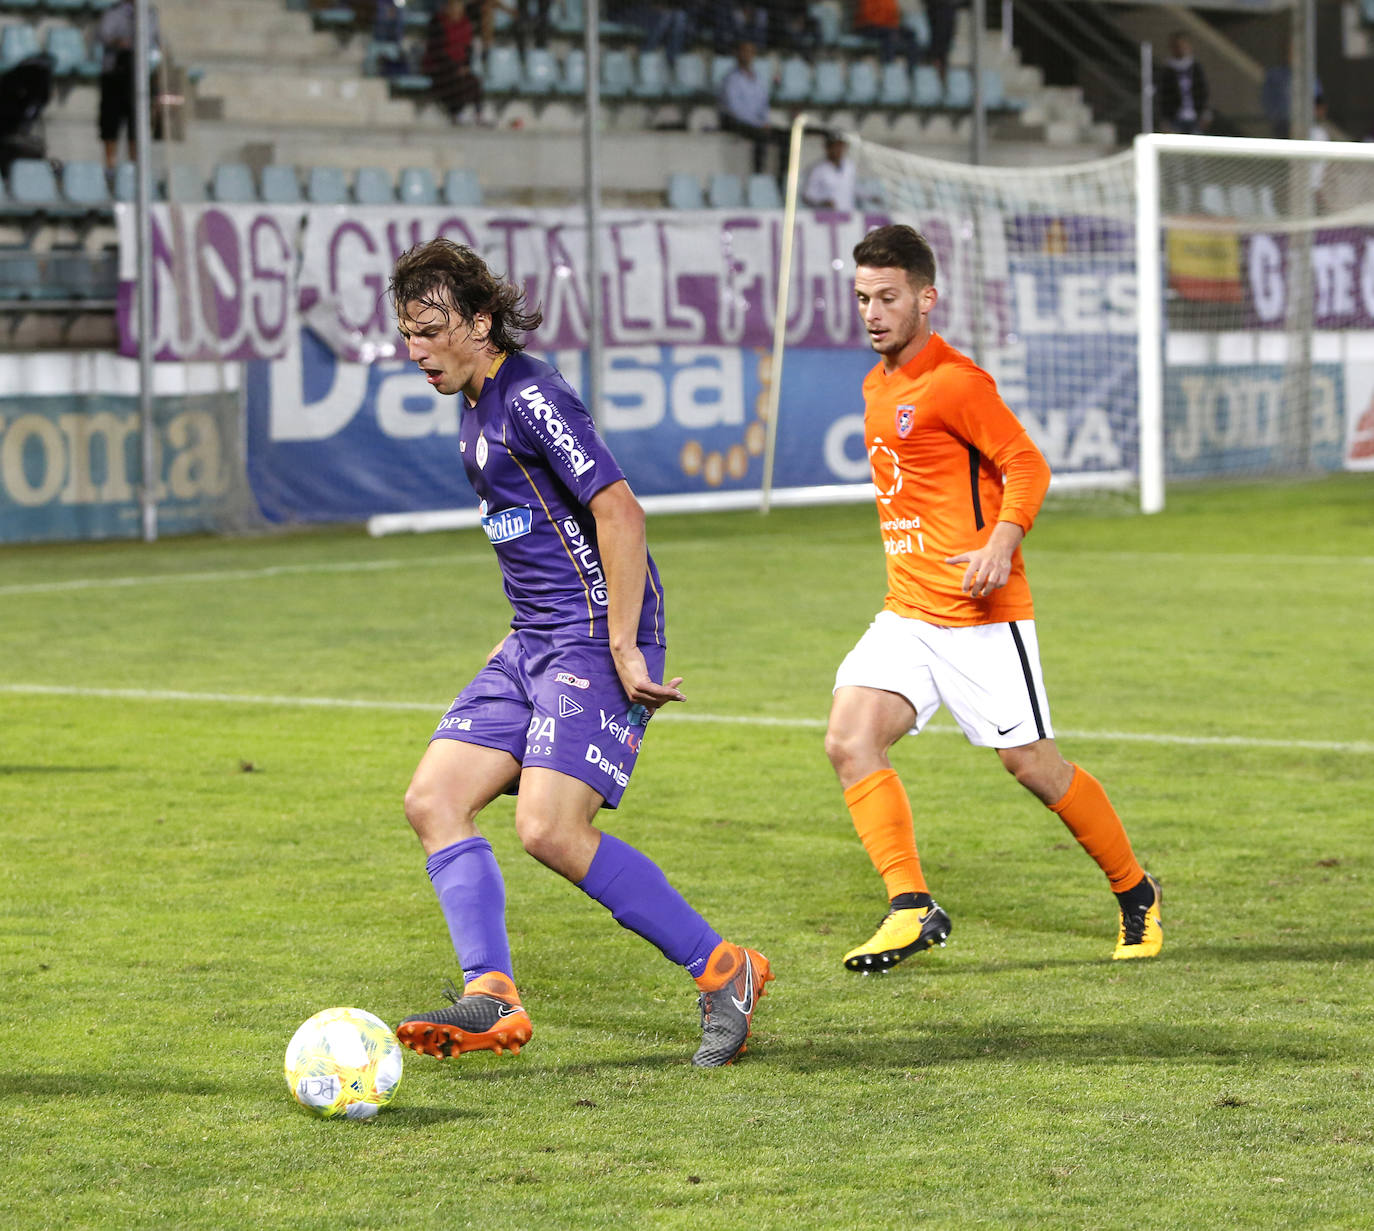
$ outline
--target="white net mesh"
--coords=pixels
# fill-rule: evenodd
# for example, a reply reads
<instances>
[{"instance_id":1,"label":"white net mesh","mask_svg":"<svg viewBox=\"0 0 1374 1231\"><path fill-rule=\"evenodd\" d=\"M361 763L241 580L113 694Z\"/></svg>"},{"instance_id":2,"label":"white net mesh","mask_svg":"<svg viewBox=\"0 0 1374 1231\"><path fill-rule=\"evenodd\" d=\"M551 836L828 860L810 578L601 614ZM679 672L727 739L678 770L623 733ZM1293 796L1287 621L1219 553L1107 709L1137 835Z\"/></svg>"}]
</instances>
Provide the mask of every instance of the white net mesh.
<instances>
[{"instance_id":1,"label":"white net mesh","mask_svg":"<svg viewBox=\"0 0 1374 1231\"><path fill-rule=\"evenodd\" d=\"M1139 458L1136 376L1134 172L1131 154L1062 167L978 167L925 158L854 139L860 174L878 188L892 221L914 225L931 243L937 258L938 303L933 324L947 341L985 366L1052 466L1055 490L1123 490L1135 485Z\"/></svg>"},{"instance_id":2,"label":"white net mesh","mask_svg":"<svg viewBox=\"0 0 1374 1231\"><path fill-rule=\"evenodd\" d=\"M1195 149L1175 148L1177 141L1161 147L1158 162L1163 308L1162 369L1166 478L1303 474L1372 464L1360 435L1374 438L1374 148L1309 142L1200 142Z\"/></svg>"}]
</instances>

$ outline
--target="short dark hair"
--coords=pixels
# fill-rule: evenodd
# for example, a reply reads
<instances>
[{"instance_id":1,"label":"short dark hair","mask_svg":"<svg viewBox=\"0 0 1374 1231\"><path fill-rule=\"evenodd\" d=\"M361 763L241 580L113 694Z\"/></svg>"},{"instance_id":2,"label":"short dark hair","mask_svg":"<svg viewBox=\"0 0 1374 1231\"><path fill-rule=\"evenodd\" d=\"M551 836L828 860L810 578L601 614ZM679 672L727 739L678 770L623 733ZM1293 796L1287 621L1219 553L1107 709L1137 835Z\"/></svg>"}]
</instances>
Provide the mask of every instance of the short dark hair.
<instances>
[{"instance_id":1,"label":"short dark hair","mask_svg":"<svg viewBox=\"0 0 1374 1231\"><path fill-rule=\"evenodd\" d=\"M478 313L488 313L493 321L487 340L501 352L512 353L522 351L525 342L517 335L536 329L543 320L541 310L524 308L525 290L493 272L474 250L445 238L437 238L408 249L398 260L387 290L398 313L409 302L441 311L446 317L454 308L469 327Z\"/></svg>"},{"instance_id":2,"label":"short dark hair","mask_svg":"<svg viewBox=\"0 0 1374 1231\"><path fill-rule=\"evenodd\" d=\"M926 239L912 227L902 224L892 224L870 230L852 251L856 266L903 269L918 287L935 285L936 263L934 253Z\"/></svg>"}]
</instances>

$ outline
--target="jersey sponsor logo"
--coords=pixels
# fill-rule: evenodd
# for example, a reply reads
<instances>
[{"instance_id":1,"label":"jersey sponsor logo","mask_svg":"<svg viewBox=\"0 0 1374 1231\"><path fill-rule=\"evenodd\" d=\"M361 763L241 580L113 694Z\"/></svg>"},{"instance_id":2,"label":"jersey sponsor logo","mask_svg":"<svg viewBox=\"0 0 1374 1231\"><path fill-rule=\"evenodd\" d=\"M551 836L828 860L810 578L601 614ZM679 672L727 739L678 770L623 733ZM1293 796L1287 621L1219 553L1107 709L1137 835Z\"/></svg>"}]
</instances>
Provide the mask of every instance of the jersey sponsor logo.
<instances>
[{"instance_id":1,"label":"jersey sponsor logo","mask_svg":"<svg viewBox=\"0 0 1374 1231\"><path fill-rule=\"evenodd\" d=\"M537 385L532 385L520 391L520 397L525 401L536 423L542 425L551 443L563 456L574 475L581 476L595 466L595 460L588 455L578 442L576 437L559 416L556 408Z\"/></svg>"},{"instance_id":2,"label":"jersey sponsor logo","mask_svg":"<svg viewBox=\"0 0 1374 1231\"><path fill-rule=\"evenodd\" d=\"M594 603L603 607L607 606L608 598L603 570L594 546L588 541L580 525L574 517L566 517L562 523L562 528L568 540L569 549L583 570Z\"/></svg>"},{"instance_id":3,"label":"jersey sponsor logo","mask_svg":"<svg viewBox=\"0 0 1374 1231\"><path fill-rule=\"evenodd\" d=\"M472 719L467 717L462 718L452 717L443 717L438 724L438 730L470 731L472 727Z\"/></svg>"},{"instance_id":4,"label":"jersey sponsor logo","mask_svg":"<svg viewBox=\"0 0 1374 1231\"><path fill-rule=\"evenodd\" d=\"M479 434L476 444L475 451L475 457L476 463L479 469L484 468L488 458L488 444L483 434Z\"/></svg>"},{"instance_id":5,"label":"jersey sponsor logo","mask_svg":"<svg viewBox=\"0 0 1374 1231\"><path fill-rule=\"evenodd\" d=\"M572 699L564 695L560 695L558 699L558 713L560 718L567 718L584 712L584 708Z\"/></svg>"},{"instance_id":6,"label":"jersey sponsor logo","mask_svg":"<svg viewBox=\"0 0 1374 1231\"><path fill-rule=\"evenodd\" d=\"M531 509L527 506L520 506L502 510L493 514L487 514L484 508L481 515L481 525L492 544L503 544L525 536L531 532L533 520Z\"/></svg>"},{"instance_id":7,"label":"jersey sponsor logo","mask_svg":"<svg viewBox=\"0 0 1374 1231\"><path fill-rule=\"evenodd\" d=\"M589 680L583 678L567 672L558 672L555 677L555 682L559 684L568 685L579 689L586 690L589 686Z\"/></svg>"},{"instance_id":8,"label":"jersey sponsor logo","mask_svg":"<svg viewBox=\"0 0 1374 1231\"><path fill-rule=\"evenodd\" d=\"M585 759L587 763L595 765L604 773L610 776L622 789L628 785L629 775L624 770L610 762L603 753L599 746L590 743L586 748Z\"/></svg>"},{"instance_id":9,"label":"jersey sponsor logo","mask_svg":"<svg viewBox=\"0 0 1374 1231\"><path fill-rule=\"evenodd\" d=\"M527 728L526 756L549 756L553 754L556 732L556 720L550 716L541 716L536 714L531 718Z\"/></svg>"},{"instance_id":10,"label":"jersey sponsor logo","mask_svg":"<svg viewBox=\"0 0 1374 1231\"><path fill-rule=\"evenodd\" d=\"M903 477L898 454L879 437L875 437L868 451L872 481L876 490L879 501L885 505L889 505L902 489Z\"/></svg>"},{"instance_id":11,"label":"jersey sponsor logo","mask_svg":"<svg viewBox=\"0 0 1374 1231\"><path fill-rule=\"evenodd\" d=\"M896 429L899 437L905 438L910 433L914 420L915 406L907 404L899 404L896 408Z\"/></svg>"},{"instance_id":12,"label":"jersey sponsor logo","mask_svg":"<svg viewBox=\"0 0 1374 1231\"><path fill-rule=\"evenodd\" d=\"M641 748L643 736L642 723L631 724L625 721L618 715L613 714L609 715L603 710L599 710L601 730L608 732L616 739L632 751L638 752Z\"/></svg>"}]
</instances>

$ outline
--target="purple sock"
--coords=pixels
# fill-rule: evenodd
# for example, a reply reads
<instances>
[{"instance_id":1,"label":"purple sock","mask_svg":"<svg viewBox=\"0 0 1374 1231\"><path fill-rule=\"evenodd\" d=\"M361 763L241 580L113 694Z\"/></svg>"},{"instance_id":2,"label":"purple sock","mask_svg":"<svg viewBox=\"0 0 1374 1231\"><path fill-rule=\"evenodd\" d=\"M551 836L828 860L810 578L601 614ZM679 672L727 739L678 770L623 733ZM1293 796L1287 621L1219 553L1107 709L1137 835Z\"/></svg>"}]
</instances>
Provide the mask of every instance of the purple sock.
<instances>
[{"instance_id":1,"label":"purple sock","mask_svg":"<svg viewBox=\"0 0 1374 1231\"><path fill-rule=\"evenodd\" d=\"M700 975L721 938L669 882L658 866L637 850L608 833L603 833L588 872L577 887L608 909L619 924L649 941L669 960L686 968L693 977Z\"/></svg>"},{"instance_id":2,"label":"purple sock","mask_svg":"<svg viewBox=\"0 0 1374 1231\"><path fill-rule=\"evenodd\" d=\"M503 878L489 842L480 835L453 844L431 854L426 861L426 868L435 890L467 983L484 973L498 971L514 980L505 920L505 894Z\"/></svg>"}]
</instances>

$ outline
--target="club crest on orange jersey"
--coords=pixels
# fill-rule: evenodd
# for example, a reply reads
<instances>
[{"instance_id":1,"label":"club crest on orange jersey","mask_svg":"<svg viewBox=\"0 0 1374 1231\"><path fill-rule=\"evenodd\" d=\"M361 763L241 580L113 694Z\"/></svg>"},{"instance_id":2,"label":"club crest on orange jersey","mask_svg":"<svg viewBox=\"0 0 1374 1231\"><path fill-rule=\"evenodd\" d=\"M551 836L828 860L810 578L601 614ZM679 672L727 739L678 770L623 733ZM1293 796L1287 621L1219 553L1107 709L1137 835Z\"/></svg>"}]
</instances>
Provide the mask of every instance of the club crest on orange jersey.
<instances>
[{"instance_id":1,"label":"club crest on orange jersey","mask_svg":"<svg viewBox=\"0 0 1374 1231\"><path fill-rule=\"evenodd\" d=\"M899 437L905 438L909 433L913 425L915 406L908 404L904 405L900 404L896 408L895 426Z\"/></svg>"}]
</instances>

